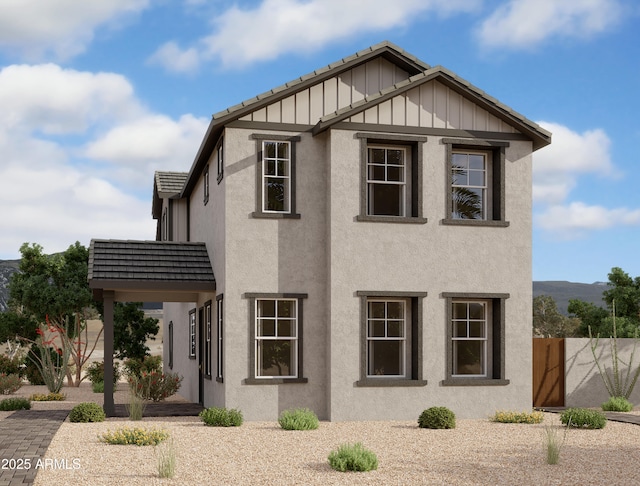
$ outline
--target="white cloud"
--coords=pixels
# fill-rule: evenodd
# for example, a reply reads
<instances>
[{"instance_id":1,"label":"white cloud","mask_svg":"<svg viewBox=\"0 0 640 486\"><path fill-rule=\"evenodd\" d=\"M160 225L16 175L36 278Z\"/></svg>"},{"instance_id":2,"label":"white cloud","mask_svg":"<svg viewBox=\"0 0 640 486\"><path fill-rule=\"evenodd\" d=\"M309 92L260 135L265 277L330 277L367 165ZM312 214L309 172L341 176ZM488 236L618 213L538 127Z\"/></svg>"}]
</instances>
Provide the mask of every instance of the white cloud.
<instances>
[{"instance_id":1,"label":"white cloud","mask_svg":"<svg viewBox=\"0 0 640 486\"><path fill-rule=\"evenodd\" d=\"M621 17L622 8L618 0L511 0L496 9L493 14L482 22L477 34L482 44L488 47L504 47L512 49L530 48L552 37L577 38L587 38L612 28Z\"/></svg>"},{"instance_id":2,"label":"white cloud","mask_svg":"<svg viewBox=\"0 0 640 486\"><path fill-rule=\"evenodd\" d=\"M552 206L542 213L537 215L535 221L540 228L570 239L584 236L587 231L602 230L618 226L640 226L640 209L618 208L610 209L597 205L588 205L582 202L573 202L567 205Z\"/></svg>"},{"instance_id":3,"label":"white cloud","mask_svg":"<svg viewBox=\"0 0 640 486\"><path fill-rule=\"evenodd\" d=\"M46 54L52 53L57 59L64 60L83 52L92 40L96 29L104 25L113 26L125 16L137 13L145 9L150 4L149 0L109 0L89 1L67 0L1 0L0 5L0 47L10 52L18 52L31 60L40 59Z\"/></svg>"},{"instance_id":4,"label":"white cloud","mask_svg":"<svg viewBox=\"0 0 640 486\"><path fill-rule=\"evenodd\" d=\"M171 41L164 44L147 60L148 64L163 66L168 72L183 73L191 73L196 72L200 64L200 55L197 49L192 47L182 50L176 43Z\"/></svg>"},{"instance_id":5,"label":"white cloud","mask_svg":"<svg viewBox=\"0 0 640 486\"><path fill-rule=\"evenodd\" d=\"M116 74L79 72L48 64L35 66L10 66L0 71L0 169L0 207L7 208L3 216L3 230L0 234L0 258L16 258L20 244L28 241L41 243L48 252L61 251L77 240L86 246L93 237L110 238L154 239L155 223L150 216L153 172L160 169L188 170L209 121L185 115L177 119L151 112L140 103L127 79Z\"/></svg>"},{"instance_id":6,"label":"white cloud","mask_svg":"<svg viewBox=\"0 0 640 486\"><path fill-rule=\"evenodd\" d=\"M577 178L586 173L594 173L611 176L615 174L615 170L611 161L610 148L611 142L606 133L600 129L589 130L582 133L578 133L560 124L541 121L537 123L553 134L552 144L535 153L533 167L533 193L534 201L544 203L558 203L564 200L576 184Z\"/></svg>"},{"instance_id":7,"label":"white cloud","mask_svg":"<svg viewBox=\"0 0 640 486\"><path fill-rule=\"evenodd\" d=\"M337 0L264 0L253 8L243 8L235 5L212 19L214 33L201 39L196 46L182 51L173 41L164 45L149 59L174 71L179 70L174 66L195 69L195 60L219 59L225 67L240 67L257 61L264 62L286 53L301 53L317 51L327 45L367 32L383 32L409 24L424 13L432 12L440 16L473 11L479 7L481 0L397 0L393 3L386 0L368 0L365 9L364 2ZM198 50L199 56L195 56L194 49Z\"/></svg>"}]
</instances>

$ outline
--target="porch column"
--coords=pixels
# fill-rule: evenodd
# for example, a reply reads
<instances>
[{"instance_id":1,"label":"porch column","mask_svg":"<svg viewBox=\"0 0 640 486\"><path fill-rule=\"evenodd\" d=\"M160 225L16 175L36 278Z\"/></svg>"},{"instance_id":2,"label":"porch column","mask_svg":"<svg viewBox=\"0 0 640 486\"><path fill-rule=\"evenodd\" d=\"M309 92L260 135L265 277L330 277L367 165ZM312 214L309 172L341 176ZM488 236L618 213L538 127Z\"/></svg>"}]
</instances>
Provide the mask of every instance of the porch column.
<instances>
[{"instance_id":1,"label":"porch column","mask_svg":"<svg viewBox=\"0 0 640 486\"><path fill-rule=\"evenodd\" d=\"M107 417L112 417L115 413L114 399L113 394L114 390L113 375L114 334L114 291L104 291L103 295L104 315L103 313L104 325L104 401L103 408Z\"/></svg>"}]
</instances>

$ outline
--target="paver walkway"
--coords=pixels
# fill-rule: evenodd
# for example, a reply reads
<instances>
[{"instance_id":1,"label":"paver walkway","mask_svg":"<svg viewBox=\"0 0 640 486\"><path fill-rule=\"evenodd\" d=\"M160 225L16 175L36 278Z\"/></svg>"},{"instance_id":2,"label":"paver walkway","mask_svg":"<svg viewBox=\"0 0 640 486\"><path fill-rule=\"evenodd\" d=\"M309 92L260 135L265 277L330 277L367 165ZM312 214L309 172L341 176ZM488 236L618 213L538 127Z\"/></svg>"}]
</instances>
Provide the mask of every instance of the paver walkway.
<instances>
[{"instance_id":1,"label":"paver walkway","mask_svg":"<svg viewBox=\"0 0 640 486\"><path fill-rule=\"evenodd\" d=\"M69 410L19 410L0 421L0 486L16 486L34 483L38 470L38 460L42 459L53 437L69 413Z\"/></svg>"}]
</instances>

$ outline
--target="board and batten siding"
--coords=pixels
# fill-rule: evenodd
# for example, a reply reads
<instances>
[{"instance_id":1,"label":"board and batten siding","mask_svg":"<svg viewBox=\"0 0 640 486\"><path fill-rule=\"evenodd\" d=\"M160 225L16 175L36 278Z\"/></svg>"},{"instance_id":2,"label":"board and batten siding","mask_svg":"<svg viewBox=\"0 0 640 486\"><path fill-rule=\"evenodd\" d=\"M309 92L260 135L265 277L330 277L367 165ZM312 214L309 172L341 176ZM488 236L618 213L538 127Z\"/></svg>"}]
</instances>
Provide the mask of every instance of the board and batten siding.
<instances>
[{"instance_id":1,"label":"board and batten siding","mask_svg":"<svg viewBox=\"0 0 640 486\"><path fill-rule=\"evenodd\" d=\"M412 127L471 130L510 133L518 132L513 127L440 82L432 80L409 90L391 99L384 101L345 120L347 122ZM245 121L311 125L315 125L319 119L362 100L367 96L373 95L408 78L408 73L384 59L377 59L340 74L249 114L239 120Z\"/></svg>"}]
</instances>

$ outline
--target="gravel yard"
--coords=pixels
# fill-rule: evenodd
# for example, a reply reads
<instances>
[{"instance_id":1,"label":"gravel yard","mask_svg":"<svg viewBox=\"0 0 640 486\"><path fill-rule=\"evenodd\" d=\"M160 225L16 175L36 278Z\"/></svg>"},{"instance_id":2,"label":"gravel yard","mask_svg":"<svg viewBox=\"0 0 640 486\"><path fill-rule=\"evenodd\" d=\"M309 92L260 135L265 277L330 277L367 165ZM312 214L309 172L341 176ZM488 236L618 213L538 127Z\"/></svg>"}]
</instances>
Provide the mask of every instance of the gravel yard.
<instances>
[{"instance_id":1,"label":"gravel yard","mask_svg":"<svg viewBox=\"0 0 640 486\"><path fill-rule=\"evenodd\" d=\"M319 430L296 432L284 431L274 422L247 422L238 428L206 428L198 417L150 418L137 422L120 419L108 419L104 423L86 424L63 423L48 449L46 457L68 463L69 469L49 468L38 472L35 485L49 485L248 484L289 485L312 484L441 484L470 485L503 484L539 485L570 484L617 485L640 484L640 426L610 422L601 430L568 430L559 465L547 465L543 448L544 427L557 427L562 434L558 415L545 414L544 424L534 425L493 423L488 420L459 420L454 430L420 430L415 422L321 422ZM176 474L172 480L158 478L154 447L108 445L98 441L97 435L121 426L154 427L167 430L172 436L177 459ZM378 455L379 470L365 473L340 473L332 470L327 463L327 455L342 443L361 442ZM101 401L101 395L92 394L88 383L77 389L63 388L69 397L65 403L33 403L33 409L68 407L82 401ZM34 387L24 386L18 395L28 396ZM9 413L0 412L0 421Z\"/></svg>"}]
</instances>

